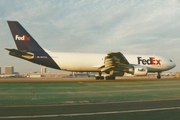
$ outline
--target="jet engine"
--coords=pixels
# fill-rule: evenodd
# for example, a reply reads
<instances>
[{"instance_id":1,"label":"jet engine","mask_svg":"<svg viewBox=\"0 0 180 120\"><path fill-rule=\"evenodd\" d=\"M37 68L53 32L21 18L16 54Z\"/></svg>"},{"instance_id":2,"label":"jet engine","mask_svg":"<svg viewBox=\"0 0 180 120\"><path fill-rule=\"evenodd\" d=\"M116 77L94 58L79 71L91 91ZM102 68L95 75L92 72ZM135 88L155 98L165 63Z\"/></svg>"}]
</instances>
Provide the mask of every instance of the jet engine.
<instances>
[{"instance_id":1,"label":"jet engine","mask_svg":"<svg viewBox=\"0 0 180 120\"><path fill-rule=\"evenodd\" d=\"M133 66L130 68L125 69L124 72L130 73L135 76L145 76L148 72L148 70L146 66L142 66L138 65L139 66Z\"/></svg>"}]
</instances>

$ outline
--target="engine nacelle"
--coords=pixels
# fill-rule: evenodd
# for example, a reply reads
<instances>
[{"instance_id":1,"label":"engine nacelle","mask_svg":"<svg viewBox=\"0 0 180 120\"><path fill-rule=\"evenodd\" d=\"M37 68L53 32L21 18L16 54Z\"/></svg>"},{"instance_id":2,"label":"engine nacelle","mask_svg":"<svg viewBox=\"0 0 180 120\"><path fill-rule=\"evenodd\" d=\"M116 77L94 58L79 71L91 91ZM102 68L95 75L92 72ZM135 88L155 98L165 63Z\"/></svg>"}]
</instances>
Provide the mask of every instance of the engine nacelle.
<instances>
[{"instance_id":1,"label":"engine nacelle","mask_svg":"<svg viewBox=\"0 0 180 120\"><path fill-rule=\"evenodd\" d=\"M138 65L139 66L134 66L131 68L126 69L125 72L130 73L135 76L143 76L147 75L148 71L147 67L146 66L142 66Z\"/></svg>"}]
</instances>

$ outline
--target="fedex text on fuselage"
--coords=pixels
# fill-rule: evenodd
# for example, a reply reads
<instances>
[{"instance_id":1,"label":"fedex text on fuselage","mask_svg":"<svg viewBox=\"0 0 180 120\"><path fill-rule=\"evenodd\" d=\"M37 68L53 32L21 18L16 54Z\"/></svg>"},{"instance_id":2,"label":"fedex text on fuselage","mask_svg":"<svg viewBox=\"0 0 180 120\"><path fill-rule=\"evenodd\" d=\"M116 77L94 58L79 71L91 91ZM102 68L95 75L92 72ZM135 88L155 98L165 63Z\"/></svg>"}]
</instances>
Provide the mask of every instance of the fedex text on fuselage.
<instances>
[{"instance_id":1,"label":"fedex text on fuselage","mask_svg":"<svg viewBox=\"0 0 180 120\"><path fill-rule=\"evenodd\" d=\"M149 57L149 59L142 59L142 57L137 57L138 61L138 64L142 64L141 63L144 65L161 65L161 60L159 60L154 57Z\"/></svg>"}]
</instances>

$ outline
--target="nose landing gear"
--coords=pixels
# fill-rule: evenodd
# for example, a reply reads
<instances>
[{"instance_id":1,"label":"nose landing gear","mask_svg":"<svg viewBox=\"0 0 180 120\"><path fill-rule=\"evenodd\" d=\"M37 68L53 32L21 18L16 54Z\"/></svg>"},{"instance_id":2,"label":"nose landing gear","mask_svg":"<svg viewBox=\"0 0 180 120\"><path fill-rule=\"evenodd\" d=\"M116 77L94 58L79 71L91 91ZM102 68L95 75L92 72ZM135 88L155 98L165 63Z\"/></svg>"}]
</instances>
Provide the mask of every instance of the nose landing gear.
<instances>
[{"instance_id":1,"label":"nose landing gear","mask_svg":"<svg viewBox=\"0 0 180 120\"><path fill-rule=\"evenodd\" d=\"M159 72L158 71L157 79L161 79L161 76Z\"/></svg>"}]
</instances>

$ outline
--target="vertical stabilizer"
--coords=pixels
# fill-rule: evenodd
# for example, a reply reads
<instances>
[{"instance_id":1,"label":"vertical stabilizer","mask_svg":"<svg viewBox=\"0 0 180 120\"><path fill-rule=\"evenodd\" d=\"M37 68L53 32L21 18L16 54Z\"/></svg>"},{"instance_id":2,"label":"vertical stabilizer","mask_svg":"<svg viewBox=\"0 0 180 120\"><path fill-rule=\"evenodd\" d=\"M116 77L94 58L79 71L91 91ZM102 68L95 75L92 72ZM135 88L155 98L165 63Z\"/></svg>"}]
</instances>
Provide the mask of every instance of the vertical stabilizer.
<instances>
[{"instance_id":1,"label":"vertical stabilizer","mask_svg":"<svg viewBox=\"0 0 180 120\"><path fill-rule=\"evenodd\" d=\"M15 21L7 21L13 37L15 42L18 49L18 50L10 48L6 48L6 50L8 50L10 55L24 59L29 61L35 63L49 67L57 69L61 69L60 68L47 52L42 49L42 48L28 32L21 26L19 22Z\"/></svg>"},{"instance_id":2,"label":"vertical stabilizer","mask_svg":"<svg viewBox=\"0 0 180 120\"><path fill-rule=\"evenodd\" d=\"M44 51L41 47L34 39L21 25L22 24L18 24L20 23L16 21L7 21L13 37L15 42L18 49L19 50L27 52L44 52Z\"/></svg>"}]
</instances>

